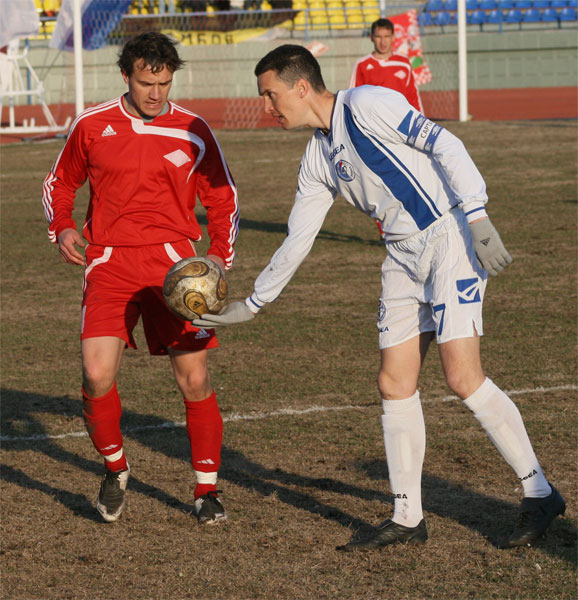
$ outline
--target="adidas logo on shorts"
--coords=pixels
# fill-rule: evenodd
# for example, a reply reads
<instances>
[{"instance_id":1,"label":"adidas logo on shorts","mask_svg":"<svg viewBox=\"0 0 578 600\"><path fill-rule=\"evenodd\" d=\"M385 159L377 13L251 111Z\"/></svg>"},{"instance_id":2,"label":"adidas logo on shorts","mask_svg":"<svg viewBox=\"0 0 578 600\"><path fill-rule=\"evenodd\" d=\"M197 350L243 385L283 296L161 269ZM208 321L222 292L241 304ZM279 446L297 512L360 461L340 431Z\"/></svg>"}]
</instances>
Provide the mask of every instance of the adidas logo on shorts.
<instances>
[{"instance_id":1,"label":"adidas logo on shorts","mask_svg":"<svg viewBox=\"0 0 578 600\"><path fill-rule=\"evenodd\" d=\"M195 335L195 339L201 339L210 337L210 334L204 329L200 329L198 333Z\"/></svg>"}]
</instances>

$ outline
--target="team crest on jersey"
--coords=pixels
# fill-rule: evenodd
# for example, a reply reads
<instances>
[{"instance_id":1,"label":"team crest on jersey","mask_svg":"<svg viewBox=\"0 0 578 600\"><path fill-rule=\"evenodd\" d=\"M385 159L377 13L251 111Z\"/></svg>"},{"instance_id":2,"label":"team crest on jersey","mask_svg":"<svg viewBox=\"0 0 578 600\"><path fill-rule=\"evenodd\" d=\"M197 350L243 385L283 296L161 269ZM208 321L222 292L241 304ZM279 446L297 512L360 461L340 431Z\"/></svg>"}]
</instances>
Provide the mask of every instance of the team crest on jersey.
<instances>
[{"instance_id":1,"label":"team crest on jersey","mask_svg":"<svg viewBox=\"0 0 578 600\"><path fill-rule=\"evenodd\" d=\"M355 178L355 171L352 165L346 161L340 159L335 165L337 174L339 178L347 182L352 182Z\"/></svg>"}]
</instances>

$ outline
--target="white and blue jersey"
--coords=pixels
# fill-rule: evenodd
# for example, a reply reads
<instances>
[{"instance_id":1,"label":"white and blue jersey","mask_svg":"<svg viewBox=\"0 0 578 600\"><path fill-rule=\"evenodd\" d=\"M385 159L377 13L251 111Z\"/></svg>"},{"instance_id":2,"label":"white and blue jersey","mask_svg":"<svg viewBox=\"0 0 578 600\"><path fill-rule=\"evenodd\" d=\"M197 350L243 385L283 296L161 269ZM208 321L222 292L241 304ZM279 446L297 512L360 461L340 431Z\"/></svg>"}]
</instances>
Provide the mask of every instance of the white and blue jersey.
<instances>
[{"instance_id":1,"label":"white and blue jersey","mask_svg":"<svg viewBox=\"0 0 578 600\"><path fill-rule=\"evenodd\" d=\"M455 206L461 205L469 221L485 215L484 205L487 201L484 181L461 141L445 129L429 120L411 106L402 94L386 88L370 86L362 86L337 93L331 120L331 130L327 134L318 129L308 144L300 165L295 203L289 217L287 238L255 282L255 291L246 303L255 313L267 302L275 300L309 252L326 216L337 194L364 213L380 221L388 242L402 240L424 230Z\"/></svg>"}]
</instances>

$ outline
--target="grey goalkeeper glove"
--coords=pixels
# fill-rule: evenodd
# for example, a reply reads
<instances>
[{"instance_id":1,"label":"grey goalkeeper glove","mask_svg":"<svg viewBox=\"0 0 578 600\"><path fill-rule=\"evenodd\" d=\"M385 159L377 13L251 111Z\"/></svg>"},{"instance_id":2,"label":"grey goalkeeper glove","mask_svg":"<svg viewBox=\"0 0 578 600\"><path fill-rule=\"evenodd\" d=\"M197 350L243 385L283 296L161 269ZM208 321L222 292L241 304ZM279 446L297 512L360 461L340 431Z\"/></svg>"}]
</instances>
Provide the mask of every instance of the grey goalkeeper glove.
<instances>
[{"instance_id":1,"label":"grey goalkeeper glove","mask_svg":"<svg viewBox=\"0 0 578 600\"><path fill-rule=\"evenodd\" d=\"M212 314L206 313L199 319L195 319L191 322L194 326L202 328L212 328L231 325L248 321L254 318L255 314L250 310L244 302L234 302L229 304L218 314Z\"/></svg>"},{"instance_id":2,"label":"grey goalkeeper glove","mask_svg":"<svg viewBox=\"0 0 578 600\"><path fill-rule=\"evenodd\" d=\"M506 266L512 262L512 258L504 246L498 233L488 217L485 219L469 224L473 239L474 248L479 261L483 267L491 276L497 276Z\"/></svg>"}]
</instances>

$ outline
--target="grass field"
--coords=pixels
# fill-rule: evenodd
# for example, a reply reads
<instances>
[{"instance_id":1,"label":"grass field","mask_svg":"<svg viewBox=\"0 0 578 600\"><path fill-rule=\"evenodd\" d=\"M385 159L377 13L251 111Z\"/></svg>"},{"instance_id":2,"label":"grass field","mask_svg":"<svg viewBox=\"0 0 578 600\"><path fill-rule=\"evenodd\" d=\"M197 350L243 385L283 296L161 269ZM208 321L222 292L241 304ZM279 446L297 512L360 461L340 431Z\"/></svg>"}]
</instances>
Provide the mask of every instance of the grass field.
<instances>
[{"instance_id":1,"label":"grass field","mask_svg":"<svg viewBox=\"0 0 578 600\"><path fill-rule=\"evenodd\" d=\"M230 520L220 528L200 528L192 516L192 480L182 401L171 377L168 359L148 356L140 328L137 332L138 351L127 351L118 380L124 408L123 427L132 473L128 511L116 525L99 522L93 504L103 466L84 431L81 415L79 329L82 270L62 263L56 247L49 245L40 200L42 180L62 146L62 141L1 147L2 443L1 596L7 599L117 599L517 598L576 599L577 478L576 397L576 126L575 122L447 124L466 144L488 183L489 211L515 261L502 275L490 281L485 306L484 364L488 374L519 406L546 474L566 497L568 508L534 549L500 550L513 525L521 495L520 486L467 409L446 389L434 347L429 353L420 383L428 436L423 482L424 506L431 540L423 547L389 547L373 553L343 555L334 548L392 514L380 422L380 399L374 383L379 362L375 321L383 251L374 223L341 201L331 210L312 252L279 300L252 322L220 333L221 347L211 354L211 373L226 424L220 486ZM283 239L296 185L296 172L309 133L263 130L217 133L239 187L242 215L236 266L229 277L232 298L242 298L251 293L253 281ZM87 194L83 189L75 216L81 222Z\"/></svg>"}]
</instances>

